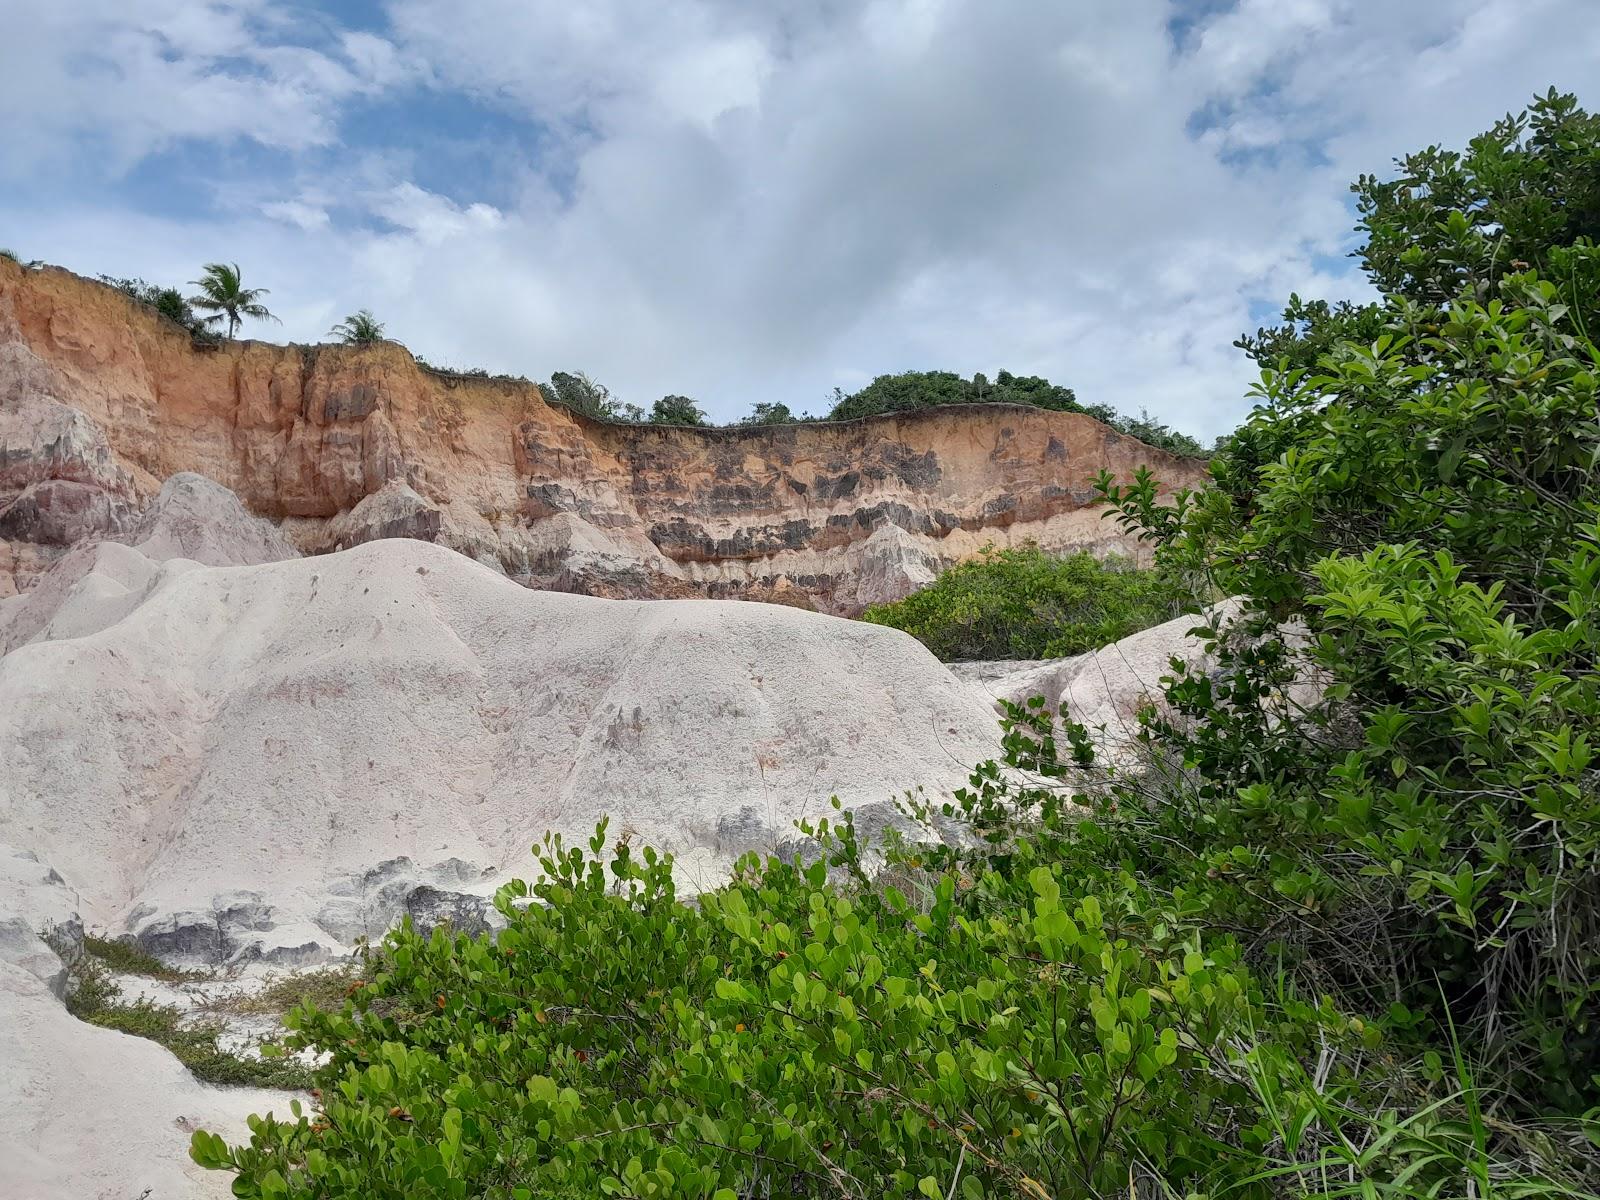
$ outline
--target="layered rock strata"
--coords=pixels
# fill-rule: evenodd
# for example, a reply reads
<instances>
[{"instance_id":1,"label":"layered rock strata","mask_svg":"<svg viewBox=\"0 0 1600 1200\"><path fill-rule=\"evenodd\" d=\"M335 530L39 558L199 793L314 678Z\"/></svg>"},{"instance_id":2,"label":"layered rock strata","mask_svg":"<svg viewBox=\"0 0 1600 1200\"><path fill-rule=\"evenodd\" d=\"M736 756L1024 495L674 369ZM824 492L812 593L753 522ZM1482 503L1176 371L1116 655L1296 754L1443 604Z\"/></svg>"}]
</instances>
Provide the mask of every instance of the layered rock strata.
<instances>
[{"instance_id":1,"label":"layered rock strata","mask_svg":"<svg viewBox=\"0 0 1600 1200\"><path fill-rule=\"evenodd\" d=\"M741 598L799 591L824 612L847 613L905 594L986 545L1035 540L1047 550L1140 553L1093 505L1092 479L1103 468L1124 479L1146 464L1170 487L1196 485L1203 467L1128 439L1087 416L1007 406L955 408L859 421L716 430L604 424L548 403L534 384L426 371L400 345L300 347L246 341L198 349L183 330L112 289L57 269L30 270L0 259L0 594L25 587L62 549L92 533L113 533L171 474L193 470L236 492L250 511L273 521L306 552L321 552L393 535L438 542L536 587L612 596Z\"/></svg>"}]
</instances>

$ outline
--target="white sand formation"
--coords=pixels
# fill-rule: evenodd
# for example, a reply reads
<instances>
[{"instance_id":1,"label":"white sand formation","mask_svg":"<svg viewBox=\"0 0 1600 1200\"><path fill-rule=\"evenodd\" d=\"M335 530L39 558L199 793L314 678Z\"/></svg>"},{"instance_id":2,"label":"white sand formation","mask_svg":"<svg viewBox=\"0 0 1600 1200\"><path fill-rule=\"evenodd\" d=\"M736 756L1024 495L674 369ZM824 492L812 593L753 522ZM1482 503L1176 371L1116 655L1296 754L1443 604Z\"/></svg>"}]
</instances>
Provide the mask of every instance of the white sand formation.
<instances>
[{"instance_id":1,"label":"white sand formation","mask_svg":"<svg viewBox=\"0 0 1600 1200\"><path fill-rule=\"evenodd\" d=\"M198 1083L178 1060L157 1043L77 1021L38 977L0 956L0 1088L9 1115L0 1128L0 1195L19 1200L136 1200L140 1197L186 1200L231 1196L232 1175L202 1170L187 1157L189 1139L196 1128L225 1131L234 1141L246 1139L245 1117L271 1111L287 1116L289 1094L246 1088L217 1088Z\"/></svg>"},{"instance_id":2,"label":"white sand formation","mask_svg":"<svg viewBox=\"0 0 1600 1200\"><path fill-rule=\"evenodd\" d=\"M1191 636L1191 631L1214 619L1228 620L1238 609L1234 602L1226 602L1206 615L1187 614L1136 633L1093 651L1060 659L1018 662L996 661L953 664L952 671L985 697L1021 704L1036 696L1043 698L1050 713L1060 712L1087 727L1102 750L1114 761L1126 761L1139 730L1138 713L1143 706L1161 701L1163 678L1171 675L1174 656L1203 671L1213 667L1202 638Z\"/></svg>"},{"instance_id":3,"label":"white sand formation","mask_svg":"<svg viewBox=\"0 0 1600 1200\"><path fill-rule=\"evenodd\" d=\"M776 846L799 816L823 814L833 793L852 805L887 801L916 784L936 793L961 784L970 765L994 752L993 712L912 639L887 629L777 606L707 601L624 602L529 591L448 549L393 539L328 556L245 567L205 567L173 560L126 585L102 577L125 562L108 544L31 641L0 661L0 840L37 853L79 891L87 924L136 934L157 953L215 959L257 950L305 959L381 932L404 912L441 904L460 920L457 894L484 894L509 875L530 870L529 848L548 828L586 837L602 814L612 818L610 831L680 853L688 882L712 882L742 850Z\"/></svg>"},{"instance_id":4,"label":"white sand formation","mask_svg":"<svg viewBox=\"0 0 1600 1200\"><path fill-rule=\"evenodd\" d=\"M30 641L84 636L114 623L134 608L166 575L199 566L255 565L297 557L299 552L271 523L250 515L232 492L198 474L182 473L168 479L153 502L120 533L85 539L74 546L26 592L0 599L0 655Z\"/></svg>"}]
</instances>

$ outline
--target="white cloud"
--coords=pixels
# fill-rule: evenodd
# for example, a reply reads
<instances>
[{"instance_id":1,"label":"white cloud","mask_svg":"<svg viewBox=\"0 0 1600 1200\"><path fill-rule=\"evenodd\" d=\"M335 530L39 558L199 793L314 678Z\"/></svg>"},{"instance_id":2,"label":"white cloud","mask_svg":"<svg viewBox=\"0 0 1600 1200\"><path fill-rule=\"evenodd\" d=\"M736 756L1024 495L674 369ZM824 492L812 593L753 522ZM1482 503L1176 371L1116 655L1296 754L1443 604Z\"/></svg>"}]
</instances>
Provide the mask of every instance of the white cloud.
<instances>
[{"instance_id":1,"label":"white cloud","mask_svg":"<svg viewBox=\"0 0 1600 1200\"><path fill-rule=\"evenodd\" d=\"M479 203L465 206L458 205L447 198L427 191L407 182L396 186L388 194L374 201L372 210L389 222L412 235L422 246L436 246L459 237L496 230L502 223L502 215L491 206Z\"/></svg>"},{"instance_id":2,"label":"white cloud","mask_svg":"<svg viewBox=\"0 0 1600 1200\"><path fill-rule=\"evenodd\" d=\"M312 48L265 39L255 22L272 14L269 0L51 0L47 3L8 3L0 45L0 111L6 114L5 132L0 137L0 171L63 170L73 158L93 156L119 170L185 139L229 140L241 137L291 151L326 145L336 140L336 102L395 78L399 70L370 37L346 41L347 63Z\"/></svg>"},{"instance_id":3,"label":"white cloud","mask_svg":"<svg viewBox=\"0 0 1600 1200\"><path fill-rule=\"evenodd\" d=\"M325 208L302 200L285 200L270 202L261 206L261 211L268 216L283 220L308 232L328 227L332 220Z\"/></svg>"},{"instance_id":4,"label":"white cloud","mask_svg":"<svg viewBox=\"0 0 1600 1200\"><path fill-rule=\"evenodd\" d=\"M910 367L1038 372L1075 387L1083 399L1151 412L1210 436L1241 416L1249 366L1230 345L1259 306L1302 294L1363 294L1360 276L1326 266L1349 247L1348 180L1428 142L1458 144L1544 87L1584 84L1600 56L1600 36L1578 0L1466 0L1460 5L1378 5L1359 0L1242 0L1173 43L1166 0L1095 6L1003 0L786 0L759 6L728 0L393 0L384 35L337 29L319 50L294 45L264 5L139 3L57 0L58 15L26 18L34 52L0 49L0 108L30 91L31 132L0 140L0 183L49 141L111 143L124 163L182 139L251 139L295 154L290 178L218 178L218 213L193 223L132 216L111 194L0 208L8 244L88 270L180 278L169 264L228 254L269 285L291 336L317 337L332 316L366 305L429 358L538 375L581 367L641 404L669 391L695 395L725 418L762 399L819 409L829 388ZM542 132L540 157L517 164L492 204L469 175L441 191L418 154L340 141L343 105L424 84L407 102L425 104L451 91Z\"/></svg>"}]
</instances>

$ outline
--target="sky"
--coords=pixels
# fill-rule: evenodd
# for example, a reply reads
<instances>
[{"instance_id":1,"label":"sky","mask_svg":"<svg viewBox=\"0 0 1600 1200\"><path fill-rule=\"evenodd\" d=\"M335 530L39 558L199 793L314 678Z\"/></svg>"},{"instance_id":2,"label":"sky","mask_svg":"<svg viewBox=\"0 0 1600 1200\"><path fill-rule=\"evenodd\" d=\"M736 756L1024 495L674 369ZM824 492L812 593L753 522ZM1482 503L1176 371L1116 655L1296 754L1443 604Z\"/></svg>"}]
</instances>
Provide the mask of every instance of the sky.
<instances>
[{"instance_id":1,"label":"sky","mask_svg":"<svg viewBox=\"0 0 1600 1200\"><path fill-rule=\"evenodd\" d=\"M1230 343L1274 315L1291 292L1333 299L1371 294L1354 261L1349 182L1429 143L1457 146L1553 84L1594 107L1600 35L1591 0L455 0L236 0L0 0L0 246L81 272L186 284L208 260L237 261L283 324L249 326L248 335L313 342L354 309L371 308L392 336L434 363L546 378L555 370L584 371L633 404L685 393L722 421L767 401L816 412L880 374L921 368L1045 375L1087 401L1150 414L1205 439L1229 430L1248 412L1252 367Z\"/></svg>"}]
</instances>

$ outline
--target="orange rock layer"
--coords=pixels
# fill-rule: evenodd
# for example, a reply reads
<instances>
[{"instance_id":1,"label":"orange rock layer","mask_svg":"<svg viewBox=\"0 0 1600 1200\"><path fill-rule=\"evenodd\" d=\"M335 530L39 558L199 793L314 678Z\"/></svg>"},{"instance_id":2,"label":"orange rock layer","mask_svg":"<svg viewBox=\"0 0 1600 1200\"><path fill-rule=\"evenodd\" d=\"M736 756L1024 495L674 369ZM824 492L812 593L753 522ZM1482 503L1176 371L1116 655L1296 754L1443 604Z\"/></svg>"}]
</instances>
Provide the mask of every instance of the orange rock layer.
<instances>
[{"instance_id":1,"label":"orange rock layer","mask_svg":"<svg viewBox=\"0 0 1600 1200\"><path fill-rule=\"evenodd\" d=\"M1146 446L1087 416L1007 406L964 407L847 422L714 430L605 424L550 404L531 383L444 375L420 367L402 346L288 346L248 341L198 349L184 331L116 291L58 269L30 270L0 259L0 572L23 588L53 547L114 527L178 471L196 471L232 489L254 513L273 519L307 552L341 548L378 537L409 535L450 545L532 586L629 596L696 595L782 599L845 614L905 594L984 547L1033 540L1050 551L1140 552L1094 506L1091 481L1103 467L1124 478L1148 464L1168 487L1197 486L1204 466Z\"/></svg>"}]
</instances>

